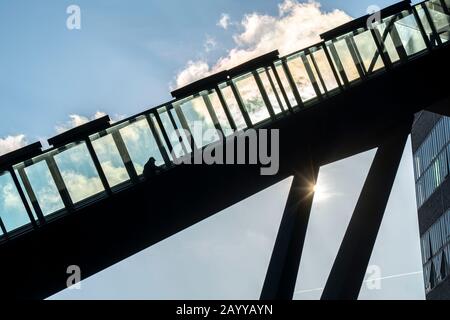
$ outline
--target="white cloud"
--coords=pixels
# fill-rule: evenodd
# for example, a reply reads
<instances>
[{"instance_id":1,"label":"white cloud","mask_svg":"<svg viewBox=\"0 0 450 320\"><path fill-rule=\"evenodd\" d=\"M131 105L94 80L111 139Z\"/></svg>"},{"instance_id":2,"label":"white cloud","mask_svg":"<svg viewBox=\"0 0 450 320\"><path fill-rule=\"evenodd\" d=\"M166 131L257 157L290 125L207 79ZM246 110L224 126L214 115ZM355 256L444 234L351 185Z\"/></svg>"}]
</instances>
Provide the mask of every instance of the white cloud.
<instances>
[{"instance_id":1,"label":"white cloud","mask_svg":"<svg viewBox=\"0 0 450 320\"><path fill-rule=\"evenodd\" d=\"M14 210L15 209L22 209L23 205L19 195L15 188L15 187L12 183L8 183L3 186L2 191L3 203L5 208Z\"/></svg>"},{"instance_id":2,"label":"white cloud","mask_svg":"<svg viewBox=\"0 0 450 320\"><path fill-rule=\"evenodd\" d=\"M69 115L70 120L69 120L62 124L58 124L55 128L56 133L59 134L88 122L102 117L107 114L101 111L97 111L93 116L89 117L84 116L75 114ZM28 144L28 140L25 134L19 134L15 135L9 135L3 138L0 138L0 156L18 149L22 148ZM111 120L112 124L113 123L122 119L126 117L123 115L115 115ZM39 137L38 141L42 141L41 142L44 147L47 143L47 138L43 137Z\"/></svg>"},{"instance_id":3,"label":"white cloud","mask_svg":"<svg viewBox=\"0 0 450 320\"><path fill-rule=\"evenodd\" d=\"M88 122L102 117L106 115L106 113L98 111L90 118L75 114L73 114L69 115L70 120L63 124L58 125L54 128L58 134L62 133L71 129L82 125Z\"/></svg>"},{"instance_id":4,"label":"white cloud","mask_svg":"<svg viewBox=\"0 0 450 320\"><path fill-rule=\"evenodd\" d=\"M71 129L79 126L89 122L90 121L98 119L108 114L105 114L107 113L101 111L97 111L94 115L90 117L74 114L69 115L70 120L69 120L62 124L55 126L55 129L58 134L62 133ZM113 123L120 120L124 118L126 116L120 115L115 115L112 119L111 117L111 122Z\"/></svg>"},{"instance_id":5,"label":"white cloud","mask_svg":"<svg viewBox=\"0 0 450 320\"><path fill-rule=\"evenodd\" d=\"M8 136L4 138L0 138L0 155L2 155L18 149L25 146L27 142L25 135L21 134L13 136Z\"/></svg>"},{"instance_id":6,"label":"white cloud","mask_svg":"<svg viewBox=\"0 0 450 320\"><path fill-rule=\"evenodd\" d=\"M284 0L279 6L279 14L274 16L256 13L246 14L239 24L243 31L233 36L235 47L230 50L228 54L218 59L215 63L211 65L204 60L189 61L184 69L177 74L175 86L180 87L199 79L222 70L228 69L253 58L277 49L284 55L320 41L320 34L335 27L351 20L350 16L341 10L335 10L328 12L321 10L321 4L315 1L300 3L295 0Z\"/></svg>"},{"instance_id":7,"label":"white cloud","mask_svg":"<svg viewBox=\"0 0 450 320\"><path fill-rule=\"evenodd\" d=\"M190 60L187 64L186 68L178 73L176 81L176 87L181 87L187 84L199 79L209 74L210 72L210 68L207 62L202 61L198 60L199 61L194 61Z\"/></svg>"},{"instance_id":8,"label":"white cloud","mask_svg":"<svg viewBox=\"0 0 450 320\"><path fill-rule=\"evenodd\" d=\"M218 26L226 30L227 30L230 24L230 16L227 14L223 13L217 25Z\"/></svg>"},{"instance_id":9,"label":"white cloud","mask_svg":"<svg viewBox=\"0 0 450 320\"><path fill-rule=\"evenodd\" d=\"M215 38L211 36L207 35L206 38L204 45L204 48L207 53L212 51L213 50L217 47L217 42Z\"/></svg>"},{"instance_id":10,"label":"white cloud","mask_svg":"<svg viewBox=\"0 0 450 320\"><path fill-rule=\"evenodd\" d=\"M117 166L112 163L112 161L106 161L101 163L103 169L108 180L110 187L115 186L129 179L129 176L124 166Z\"/></svg>"},{"instance_id":11,"label":"white cloud","mask_svg":"<svg viewBox=\"0 0 450 320\"><path fill-rule=\"evenodd\" d=\"M85 199L100 192L104 190L102 183L98 176L89 177L81 173L69 170L67 171L61 171L61 175L62 175L73 202L75 203Z\"/></svg>"}]
</instances>

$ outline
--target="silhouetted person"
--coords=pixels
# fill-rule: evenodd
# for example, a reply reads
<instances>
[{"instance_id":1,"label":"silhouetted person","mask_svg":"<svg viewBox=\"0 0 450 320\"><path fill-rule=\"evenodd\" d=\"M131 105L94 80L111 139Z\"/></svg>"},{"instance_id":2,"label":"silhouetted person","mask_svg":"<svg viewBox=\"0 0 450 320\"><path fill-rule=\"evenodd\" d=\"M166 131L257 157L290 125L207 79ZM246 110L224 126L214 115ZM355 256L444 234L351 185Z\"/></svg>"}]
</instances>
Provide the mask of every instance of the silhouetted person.
<instances>
[{"instance_id":1,"label":"silhouetted person","mask_svg":"<svg viewBox=\"0 0 450 320\"><path fill-rule=\"evenodd\" d=\"M156 161L154 157L151 157L145 165L144 168L143 174L146 179L152 178L160 173L160 168L156 165Z\"/></svg>"}]
</instances>

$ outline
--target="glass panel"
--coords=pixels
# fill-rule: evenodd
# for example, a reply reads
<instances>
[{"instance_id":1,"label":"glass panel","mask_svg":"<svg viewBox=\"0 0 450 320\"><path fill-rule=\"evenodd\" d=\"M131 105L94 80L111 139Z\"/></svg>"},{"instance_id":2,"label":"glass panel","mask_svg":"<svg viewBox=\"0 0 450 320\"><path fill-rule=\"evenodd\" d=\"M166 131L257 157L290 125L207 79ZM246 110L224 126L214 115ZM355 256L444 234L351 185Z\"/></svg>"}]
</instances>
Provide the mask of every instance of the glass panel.
<instances>
[{"instance_id":1,"label":"glass panel","mask_svg":"<svg viewBox=\"0 0 450 320\"><path fill-rule=\"evenodd\" d=\"M2 173L0 176L0 215L5 227L8 232L30 223L30 220L28 214L17 190L14 183L13 179L9 173Z\"/></svg>"},{"instance_id":2,"label":"glass panel","mask_svg":"<svg viewBox=\"0 0 450 320\"><path fill-rule=\"evenodd\" d=\"M286 102L284 99L284 97L280 88L277 80L274 73L272 68L268 68L268 74L272 80L273 83L275 87L276 92L277 91L281 101L282 107L285 111L287 109Z\"/></svg>"},{"instance_id":3,"label":"glass panel","mask_svg":"<svg viewBox=\"0 0 450 320\"><path fill-rule=\"evenodd\" d=\"M303 102L310 100L316 97L316 94L312 85L312 83L307 73L304 65L299 54L288 58L287 60L287 64L294 80L299 93Z\"/></svg>"},{"instance_id":4,"label":"glass panel","mask_svg":"<svg viewBox=\"0 0 450 320\"><path fill-rule=\"evenodd\" d=\"M317 66L324 81L326 87L328 91L330 91L338 87L338 84L336 79L333 73L333 71L329 63L325 53L323 49L322 49L315 51L313 54Z\"/></svg>"},{"instance_id":5,"label":"glass panel","mask_svg":"<svg viewBox=\"0 0 450 320\"><path fill-rule=\"evenodd\" d=\"M194 140L197 147L203 147L211 143L219 140L219 136L215 127L204 100L202 96L194 98L182 101L178 103L174 104L174 108L179 106L188 124L190 130L193 135Z\"/></svg>"},{"instance_id":6,"label":"glass panel","mask_svg":"<svg viewBox=\"0 0 450 320\"><path fill-rule=\"evenodd\" d=\"M397 30L400 37L402 43L408 55L412 55L416 53L426 49L426 45L416 21L414 16L411 14L395 22L395 27Z\"/></svg>"},{"instance_id":7,"label":"glass panel","mask_svg":"<svg viewBox=\"0 0 450 320\"><path fill-rule=\"evenodd\" d=\"M182 141L188 153L192 153L192 149L190 143L190 139L188 139L187 134L185 131L183 126L182 125L174 108L171 108L170 111L169 111L175 122L176 127L177 125L178 132L181 137L181 141Z\"/></svg>"},{"instance_id":8,"label":"glass panel","mask_svg":"<svg viewBox=\"0 0 450 320\"><path fill-rule=\"evenodd\" d=\"M177 158L182 156L185 155L185 151L184 151L182 143L179 139L176 131L171 121L166 108L161 108L161 110L158 110L161 121L165 131L168 136L171 143L173 149L173 153Z\"/></svg>"},{"instance_id":9,"label":"glass panel","mask_svg":"<svg viewBox=\"0 0 450 320\"><path fill-rule=\"evenodd\" d=\"M159 125L154 114L150 114L150 117L152 122L163 145L165 150L166 150L166 153L171 161L173 160L173 158L169 148L163 135L162 130ZM166 133L167 135L167 132Z\"/></svg>"},{"instance_id":10,"label":"glass panel","mask_svg":"<svg viewBox=\"0 0 450 320\"><path fill-rule=\"evenodd\" d=\"M285 73L282 65L281 62L279 62L275 64L276 70L280 78L280 80L288 98L291 105L293 107L297 106L297 102L293 93L292 89Z\"/></svg>"},{"instance_id":11,"label":"glass panel","mask_svg":"<svg viewBox=\"0 0 450 320\"><path fill-rule=\"evenodd\" d=\"M434 38L432 29L426 15L425 11L421 5L416 5L415 7L417 11L417 13L422 24L429 40L433 43L434 43L433 38Z\"/></svg>"},{"instance_id":12,"label":"glass panel","mask_svg":"<svg viewBox=\"0 0 450 320\"><path fill-rule=\"evenodd\" d=\"M73 203L76 203L87 198L104 191L104 189L100 179L85 143L81 143L66 150L54 155L54 159L59 169Z\"/></svg>"},{"instance_id":13,"label":"glass panel","mask_svg":"<svg viewBox=\"0 0 450 320\"><path fill-rule=\"evenodd\" d=\"M312 54L310 54L306 56L307 60L313 74L315 80L318 86L321 93L322 94L326 93L325 92L325 89L321 81L318 73L312 59Z\"/></svg>"},{"instance_id":14,"label":"glass panel","mask_svg":"<svg viewBox=\"0 0 450 320\"><path fill-rule=\"evenodd\" d=\"M396 62L400 60L400 58L396 49L390 33L386 31L386 24L389 24L390 19L389 18L384 20L384 22L377 24L376 25L377 30L381 38L379 43L383 43L386 50L392 63Z\"/></svg>"},{"instance_id":15,"label":"glass panel","mask_svg":"<svg viewBox=\"0 0 450 320\"><path fill-rule=\"evenodd\" d=\"M23 191L27 202L30 209L35 220L38 220L38 218L30 200L30 199L27 193L21 178L20 177L19 173L17 169L15 169L15 174L18 179L20 187Z\"/></svg>"},{"instance_id":16,"label":"glass panel","mask_svg":"<svg viewBox=\"0 0 450 320\"><path fill-rule=\"evenodd\" d=\"M227 104L229 110L238 130L242 130L246 128L247 127L244 119L234 95L230 86L222 86L224 87L220 87L220 89L225 100Z\"/></svg>"},{"instance_id":17,"label":"glass panel","mask_svg":"<svg viewBox=\"0 0 450 320\"><path fill-rule=\"evenodd\" d=\"M208 96L212 105L219 122L220 125L225 136L232 135L233 131L227 117L218 95L216 91L214 89Z\"/></svg>"},{"instance_id":18,"label":"glass panel","mask_svg":"<svg viewBox=\"0 0 450 320\"><path fill-rule=\"evenodd\" d=\"M268 76L265 70L266 69L261 69L257 71L260 77L271 104L273 109L276 114L277 114L283 111L278 101L274 90L271 84ZM282 92L278 91L278 96L281 97L281 93Z\"/></svg>"},{"instance_id":19,"label":"glass panel","mask_svg":"<svg viewBox=\"0 0 450 320\"><path fill-rule=\"evenodd\" d=\"M345 73L347 77L350 82L354 80L359 78L359 74L356 67L346 42L344 38L340 40L335 42L334 44Z\"/></svg>"},{"instance_id":20,"label":"glass panel","mask_svg":"<svg viewBox=\"0 0 450 320\"><path fill-rule=\"evenodd\" d=\"M92 141L92 144L103 170L110 186L113 187L130 179L126 169L119 152L116 146L113 138L111 134L98 138Z\"/></svg>"},{"instance_id":21,"label":"glass panel","mask_svg":"<svg viewBox=\"0 0 450 320\"><path fill-rule=\"evenodd\" d=\"M145 165L152 156L156 161L157 166L164 164L164 161L161 154L160 154L158 146L153 136L146 118L142 116L140 119L120 129L119 131L126 146L136 171L138 175L142 174Z\"/></svg>"},{"instance_id":22,"label":"glass panel","mask_svg":"<svg viewBox=\"0 0 450 320\"><path fill-rule=\"evenodd\" d=\"M376 56L378 57L374 66L373 71L375 71L383 67L384 67L381 57L378 53L378 48L377 50L376 44L370 31L365 31L358 34L353 37L361 57L363 63L367 71L368 71L371 65L373 60Z\"/></svg>"},{"instance_id":23,"label":"glass panel","mask_svg":"<svg viewBox=\"0 0 450 320\"><path fill-rule=\"evenodd\" d=\"M56 185L45 161L40 161L30 166L25 168L25 172L31 185L37 201L41 209L44 216L51 214L64 208L64 205L61 198Z\"/></svg>"},{"instance_id":24,"label":"glass panel","mask_svg":"<svg viewBox=\"0 0 450 320\"><path fill-rule=\"evenodd\" d=\"M233 79L239 92L247 112L253 124L260 122L270 117L268 110L264 102L255 80L252 74L248 74L234 80Z\"/></svg>"},{"instance_id":25,"label":"glass panel","mask_svg":"<svg viewBox=\"0 0 450 320\"><path fill-rule=\"evenodd\" d=\"M450 32L450 15L446 14L446 10L442 6L441 0L431 0L425 3L428 9L435 27L438 34L440 38L444 43L449 40Z\"/></svg>"}]
</instances>

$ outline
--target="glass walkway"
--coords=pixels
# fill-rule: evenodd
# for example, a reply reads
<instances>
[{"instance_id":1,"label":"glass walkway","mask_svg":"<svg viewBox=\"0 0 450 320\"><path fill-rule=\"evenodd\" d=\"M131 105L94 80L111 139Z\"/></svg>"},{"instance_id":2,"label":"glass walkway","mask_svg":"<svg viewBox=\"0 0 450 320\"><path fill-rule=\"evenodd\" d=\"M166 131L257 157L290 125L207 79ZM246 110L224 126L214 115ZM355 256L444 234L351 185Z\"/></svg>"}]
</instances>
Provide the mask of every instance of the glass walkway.
<instances>
[{"instance_id":1,"label":"glass walkway","mask_svg":"<svg viewBox=\"0 0 450 320\"><path fill-rule=\"evenodd\" d=\"M276 120L309 108L319 107L322 101L347 89L429 52L447 45L450 35L450 0L430 0L412 6L407 0L381 10L381 18L371 24L368 16L354 20L322 35L322 42L281 58L276 51L255 59L235 68L218 73L172 92L174 100L116 123L111 123L107 116L49 139L50 149L44 150L39 142L0 157L0 241L4 242L104 198L143 181L143 167L152 156L163 173L175 166L174 161L212 143L220 142L222 138L250 128L262 128ZM202 130L215 129L208 137L200 137L194 133L200 123Z\"/></svg>"}]
</instances>

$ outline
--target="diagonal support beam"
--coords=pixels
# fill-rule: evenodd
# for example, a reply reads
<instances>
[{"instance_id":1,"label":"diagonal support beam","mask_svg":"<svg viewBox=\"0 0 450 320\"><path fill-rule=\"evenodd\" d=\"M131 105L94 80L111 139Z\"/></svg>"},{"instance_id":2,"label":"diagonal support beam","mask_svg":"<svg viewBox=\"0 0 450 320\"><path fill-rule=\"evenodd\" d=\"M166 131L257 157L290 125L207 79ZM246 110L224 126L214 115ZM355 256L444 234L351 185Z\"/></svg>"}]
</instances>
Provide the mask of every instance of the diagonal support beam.
<instances>
[{"instance_id":1,"label":"diagonal support beam","mask_svg":"<svg viewBox=\"0 0 450 320\"><path fill-rule=\"evenodd\" d=\"M410 123L408 125L378 148L377 152L367 177L350 222L322 295L322 300L357 300L377 236L392 189L411 127Z\"/></svg>"},{"instance_id":2,"label":"diagonal support beam","mask_svg":"<svg viewBox=\"0 0 450 320\"><path fill-rule=\"evenodd\" d=\"M262 291L261 296L261 300L291 300L293 296L307 228L313 199L313 190L318 174L319 168L313 165L309 164L299 172L296 172L291 187L275 244Z\"/></svg>"}]
</instances>

